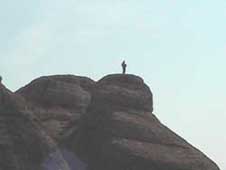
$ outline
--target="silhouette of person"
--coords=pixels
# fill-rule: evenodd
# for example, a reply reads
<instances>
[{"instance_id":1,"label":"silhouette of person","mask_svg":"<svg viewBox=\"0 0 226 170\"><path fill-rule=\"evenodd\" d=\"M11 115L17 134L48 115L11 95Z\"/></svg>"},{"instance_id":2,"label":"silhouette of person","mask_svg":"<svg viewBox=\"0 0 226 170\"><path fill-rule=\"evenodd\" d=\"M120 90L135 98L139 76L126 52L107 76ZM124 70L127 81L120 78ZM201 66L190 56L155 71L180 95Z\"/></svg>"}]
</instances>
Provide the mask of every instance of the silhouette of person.
<instances>
[{"instance_id":1,"label":"silhouette of person","mask_svg":"<svg viewBox=\"0 0 226 170\"><path fill-rule=\"evenodd\" d=\"M0 84L2 81L2 77L0 75Z\"/></svg>"},{"instance_id":2,"label":"silhouette of person","mask_svg":"<svg viewBox=\"0 0 226 170\"><path fill-rule=\"evenodd\" d=\"M126 70L127 64L125 62L125 60L124 60L121 65L122 66L123 74L127 73L126 72Z\"/></svg>"}]
</instances>

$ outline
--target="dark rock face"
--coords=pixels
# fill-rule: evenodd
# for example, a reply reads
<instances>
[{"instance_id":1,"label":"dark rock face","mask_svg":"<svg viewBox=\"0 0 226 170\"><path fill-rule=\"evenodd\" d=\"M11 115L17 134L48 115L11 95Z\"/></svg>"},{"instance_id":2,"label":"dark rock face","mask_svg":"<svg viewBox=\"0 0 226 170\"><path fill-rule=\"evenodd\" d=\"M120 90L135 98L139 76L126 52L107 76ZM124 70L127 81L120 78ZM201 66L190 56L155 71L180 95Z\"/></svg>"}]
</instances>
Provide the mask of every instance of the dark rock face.
<instances>
[{"instance_id":1,"label":"dark rock face","mask_svg":"<svg viewBox=\"0 0 226 170\"><path fill-rule=\"evenodd\" d=\"M71 131L75 131L77 128L77 123L83 113L85 113L87 108L90 103L91 99L91 92L93 88L95 82L93 80L83 77L68 75L62 76L61 74L56 76L42 77L35 80L26 86L18 90L16 93L21 95L30 102L31 109L40 120L45 127L49 135L55 139L59 140L63 140L65 136L69 136Z\"/></svg>"},{"instance_id":2,"label":"dark rock face","mask_svg":"<svg viewBox=\"0 0 226 170\"><path fill-rule=\"evenodd\" d=\"M83 111L89 103L91 97L89 93L92 90L94 82L90 79L83 77L81 77L69 75L61 76L63 75L60 75L56 76L42 77L33 81L28 85L18 90L16 93L20 94L25 97L29 101L47 108L59 106L58 107L66 108L72 110L76 110Z\"/></svg>"},{"instance_id":3,"label":"dark rock face","mask_svg":"<svg viewBox=\"0 0 226 170\"><path fill-rule=\"evenodd\" d=\"M48 152L54 149L53 145L48 142L48 138L40 127L38 121L29 112L25 111L25 100L21 97L12 93L8 90L0 83L0 170L27 170L31 169L38 170L40 169L40 165L43 158L48 156Z\"/></svg>"},{"instance_id":4,"label":"dark rock face","mask_svg":"<svg viewBox=\"0 0 226 170\"><path fill-rule=\"evenodd\" d=\"M13 93L8 90L0 83L0 170L73 170L77 169L88 170L219 170L216 164L187 142L162 124L153 114L153 105L152 94L149 88L139 76L117 74L107 76L96 82L88 78L69 75L62 75L42 77L33 81L26 86Z\"/></svg>"}]
</instances>

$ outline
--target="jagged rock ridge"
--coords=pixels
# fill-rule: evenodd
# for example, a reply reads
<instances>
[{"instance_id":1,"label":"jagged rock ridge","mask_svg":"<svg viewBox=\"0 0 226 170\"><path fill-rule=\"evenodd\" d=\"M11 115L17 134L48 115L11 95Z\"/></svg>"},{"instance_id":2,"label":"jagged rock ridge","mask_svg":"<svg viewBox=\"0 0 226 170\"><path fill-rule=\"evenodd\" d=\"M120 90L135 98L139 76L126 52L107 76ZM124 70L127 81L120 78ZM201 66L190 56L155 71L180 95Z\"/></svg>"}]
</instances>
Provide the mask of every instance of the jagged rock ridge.
<instances>
[{"instance_id":1,"label":"jagged rock ridge","mask_svg":"<svg viewBox=\"0 0 226 170\"><path fill-rule=\"evenodd\" d=\"M19 90L15 93L10 92L2 84L0 87L0 146L1 150L0 157L0 170L52 170L57 168L63 170L87 169L88 170L220 170L215 163L202 153L162 124L153 113L153 104L152 93L149 88L140 77L132 75L126 75L116 74L114 75L109 75L96 82L88 78L70 75L63 75L49 76L38 78Z\"/></svg>"}]
</instances>

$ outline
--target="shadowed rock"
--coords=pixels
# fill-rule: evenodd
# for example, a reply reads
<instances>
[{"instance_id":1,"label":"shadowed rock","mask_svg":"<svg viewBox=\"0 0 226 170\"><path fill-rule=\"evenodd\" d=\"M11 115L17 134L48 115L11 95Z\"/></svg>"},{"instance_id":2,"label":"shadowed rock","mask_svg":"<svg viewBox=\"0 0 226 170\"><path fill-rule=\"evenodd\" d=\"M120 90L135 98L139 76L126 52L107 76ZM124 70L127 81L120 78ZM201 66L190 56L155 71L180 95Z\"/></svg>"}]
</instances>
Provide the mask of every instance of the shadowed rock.
<instances>
[{"instance_id":1,"label":"shadowed rock","mask_svg":"<svg viewBox=\"0 0 226 170\"><path fill-rule=\"evenodd\" d=\"M85 113L88 106L91 100L91 92L95 82L88 78L70 75L57 75L55 76L42 77L33 81L26 86L18 90L16 93L21 95L30 102L31 108L36 116L41 120L47 131L50 136L59 141L64 139L64 137L69 135L71 131L75 131L77 129L76 125L82 114Z\"/></svg>"},{"instance_id":2,"label":"shadowed rock","mask_svg":"<svg viewBox=\"0 0 226 170\"><path fill-rule=\"evenodd\" d=\"M60 150L57 145L55 141L48 136L45 131L42 127L40 122L33 113L29 111L24 99L22 97L11 92L2 85L0 85L0 170L42 170L42 163L44 160L54 156L54 162L57 168L63 170L71 170L67 163L64 159Z\"/></svg>"}]
</instances>

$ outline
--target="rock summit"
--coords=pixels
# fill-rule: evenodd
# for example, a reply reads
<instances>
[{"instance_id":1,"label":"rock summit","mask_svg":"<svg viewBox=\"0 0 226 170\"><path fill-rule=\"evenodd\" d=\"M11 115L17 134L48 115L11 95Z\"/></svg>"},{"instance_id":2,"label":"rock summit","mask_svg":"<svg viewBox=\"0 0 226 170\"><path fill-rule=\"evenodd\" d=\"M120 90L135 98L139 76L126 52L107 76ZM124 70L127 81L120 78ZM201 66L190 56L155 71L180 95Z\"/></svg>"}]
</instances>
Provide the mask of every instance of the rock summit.
<instances>
[{"instance_id":1,"label":"rock summit","mask_svg":"<svg viewBox=\"0 0 226 170\"><path fill-rule=\"evenodd\" d=\"M142 78L134 75L122 74L114 74L107 76L96 82L89 78L71 75L58 75L41 77L35 80L13 93L0 83L0 170L98 170L219 170L218 166L204 154L161 123L153 113L153 99L151 91Z\"/></svg>"}]
</instances>

